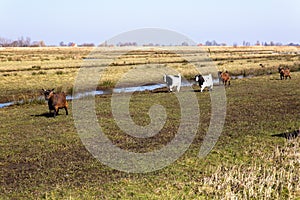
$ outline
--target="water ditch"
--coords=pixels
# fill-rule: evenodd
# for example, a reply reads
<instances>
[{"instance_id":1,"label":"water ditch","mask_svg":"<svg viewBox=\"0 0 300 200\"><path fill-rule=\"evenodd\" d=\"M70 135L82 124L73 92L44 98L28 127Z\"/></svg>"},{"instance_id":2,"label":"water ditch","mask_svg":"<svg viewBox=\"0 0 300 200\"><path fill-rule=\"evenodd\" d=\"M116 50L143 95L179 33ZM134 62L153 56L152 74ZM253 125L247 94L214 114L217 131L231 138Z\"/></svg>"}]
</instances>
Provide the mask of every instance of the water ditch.
<instances>
[{"instance_id":1,"label":"water ditch","mask_svg":"<svg viewBox=\"0 0 300 200\"><path fill-rule=\"evenodd\" d=\"M68 100L79 99L86 96L93 96L110 94L115 93L127 93L136 92L149 91L153 91L153 90L166 87L166 84L152 84L154 85L139 86L133 87L115 88L111 90L98 90L81 93L76 94L76 96L68 95L67 95L66 99ZM18 104L22 104L25 102L22 100L18 101L14 101L2 103L0 103L0 108L8 107L9 106ZM42 96L41 97L37 97L39 98L29 100L29 102L32 101L37 100L41 100L45 97ZM192 83L183 83L182 86L187 86L192 85Z\"/></svg>"},{"instance_id":2,"label":"water ditch","mask_svg":"<svg viewBox=\"0 0 300 200\"><path fill-rule=\"evenodd\" d=\"M163 88L167 86L168 85L160 83L158 84L149 85L143 86L129 87L119 88L115 88L111 90L98 90L81 93L80 93L75 96L68 95L66 100L71 100L81 98L83 97L92 95L93 96L110 94L115 93L128 93L135 92L152 91L158 89ZM19 104L23 104L24 103L21 99L21 101L14 101L2 103L0 103L0 109L6 107L13 105ZM182 82L182 87L192 86L193 84L197 84L197 83L193 81L189 82L185 81L187 82ZM253 76L249 76L245 77L242 75L238 76L232 76L232 79L236 79L249 78ZM220 83L219 79L213 79L214 86L215 85L219 85ZM30 101L39 100L43 99L43 97L39 97L36 99L28 100Z\"/></svg>"}]
</instances>

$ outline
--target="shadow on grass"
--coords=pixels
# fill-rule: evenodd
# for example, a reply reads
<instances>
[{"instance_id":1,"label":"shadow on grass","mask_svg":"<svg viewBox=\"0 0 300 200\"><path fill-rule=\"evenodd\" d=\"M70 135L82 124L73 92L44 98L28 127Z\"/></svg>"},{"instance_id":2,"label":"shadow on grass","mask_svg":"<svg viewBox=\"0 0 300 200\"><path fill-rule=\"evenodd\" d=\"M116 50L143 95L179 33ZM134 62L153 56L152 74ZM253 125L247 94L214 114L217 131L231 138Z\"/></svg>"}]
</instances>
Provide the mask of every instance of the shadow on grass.
<instances>
[{"instance_id":1,"label":"shadow on grass","mask_svg":"<svg viewBox=\"0 0 300 200\"><path fill-rule=\"evenodd\" d=\"M155 89L150 92L154 93L170 93L168 88L157 88L159 89Z\"/></svg>"},{"instance_id":2,"label":"shadow on grass","mask_svg":"<svg viewBox=\"0 0 300 200\"><path fill-rule=\"evenodd\" d=\"M150 91L153 93L171 93L173 92L171 92L167 89L157 89ZM190 90L181 91L183 90L179 91L181 92L190 92L201 93L201 89L194 89ZM210 92L210 90L204 89L202 93ZM174 88L173 93L178 93L177 92L176 88L175 90Z\"/></svg>"},{"instance_id":3,"label":"shadow on grass","mask_svg":"<svg viewBox=\"0 0 300 200\"><path fill-rule=\"evenodd\" d=\"M201 91L201 89L199 89L189 90L192 92L199 93L205 93L213 91L214 90L210 90L205 88L202 92Z\"/></svg>"},{"instance_id":4,"label":"shadow on grass","mask_svg":"<svg viewBox=\"0 0 300 200\"><path fill-rule=\"evenodd\" d=\"M33 115L31 115L29 116L36 117L40 117L53 118L54 117L54 113L45 112L45 113Z\"/></svg>"},{"instance_id":5,"label":"shadow on grass","mask_svg":"<svg viewBox=\"0 0 300 200\"><path fill-rule=\"evenodd\" d=\"M270 78L271 81L278 81L291 80L289 79L280 79L280 77L276 78Z\"/></svg>"},{"instance_id":6,"label":"shadow on grass","mask_svg":"<svg viewBox=\"0 0 300 200\"><path fill-rule=\"evenodd\" d=\"M287 139L294 139L299 136L300 130L296 130L292 132L288 132L276 134L270 135L273 137L281 137Z\"/></svg>"}]
</instances>

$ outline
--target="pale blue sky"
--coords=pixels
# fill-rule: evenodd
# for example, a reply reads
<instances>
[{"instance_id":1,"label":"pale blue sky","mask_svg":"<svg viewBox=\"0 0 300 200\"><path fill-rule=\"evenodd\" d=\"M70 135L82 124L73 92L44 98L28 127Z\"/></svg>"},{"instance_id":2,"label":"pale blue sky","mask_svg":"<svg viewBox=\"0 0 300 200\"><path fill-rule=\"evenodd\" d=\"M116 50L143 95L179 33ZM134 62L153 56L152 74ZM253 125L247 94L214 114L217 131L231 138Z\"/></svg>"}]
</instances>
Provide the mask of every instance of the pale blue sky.
<instances>
[{"instance_id":1,"label":"pale blue sky","mask_svg":"<svg viewBox=\"0 0 300 200\"><path fill-rule=\"evenodd\" d=\"M300 43L300 0L253 0L249 1L235 0L209 0L205 1L197 0L153 0L149 1L137 0L87 0L83 1L69 0L0 0L0 37L13 39L17 39L22 36L27 36L34 40L43 40L48 44L58 45L61 40L67 43L72 41L78 43L91 42L98 44L118 34L140 28L158 28L167 29L181 33L198 43L203 43L208 40L215 40L218 42L224 42L231 46L234 42L241 44L244 40L253 43L257 41L276 42L289 43L291 42Z\"/></svg>"}]
</instances>

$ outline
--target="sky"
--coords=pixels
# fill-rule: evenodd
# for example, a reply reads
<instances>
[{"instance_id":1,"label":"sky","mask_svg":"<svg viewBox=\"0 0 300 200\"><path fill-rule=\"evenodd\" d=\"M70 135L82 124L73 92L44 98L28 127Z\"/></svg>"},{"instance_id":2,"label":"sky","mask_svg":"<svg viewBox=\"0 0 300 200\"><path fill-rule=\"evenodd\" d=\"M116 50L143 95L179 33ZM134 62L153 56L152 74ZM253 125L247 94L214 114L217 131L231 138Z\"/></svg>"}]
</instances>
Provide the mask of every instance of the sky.
<instances>
[{"instance_id":1,"label":"sky","mask_svg":"<svg viewBox=\"0 0 300 200\"><path fill-rule=\"evenodd\" d=\"M58 45L62 40L64 43L73 42L80 44L85 43L91 43L100 44L109 39L125 32L143 28L154 28L170 30L184 35L197 43L203 43L214 40L220 43L226 43L231 46L234 43L241 44L245 41L253 44L257 41L263 42L300 43L300 0L294 0L217 0L153 0L149 1L143 0L51 0L0 0L0 37L14 40L22 37L30 37L32 41L45 41L46 45Z\"/></svg>"}]
</instances>

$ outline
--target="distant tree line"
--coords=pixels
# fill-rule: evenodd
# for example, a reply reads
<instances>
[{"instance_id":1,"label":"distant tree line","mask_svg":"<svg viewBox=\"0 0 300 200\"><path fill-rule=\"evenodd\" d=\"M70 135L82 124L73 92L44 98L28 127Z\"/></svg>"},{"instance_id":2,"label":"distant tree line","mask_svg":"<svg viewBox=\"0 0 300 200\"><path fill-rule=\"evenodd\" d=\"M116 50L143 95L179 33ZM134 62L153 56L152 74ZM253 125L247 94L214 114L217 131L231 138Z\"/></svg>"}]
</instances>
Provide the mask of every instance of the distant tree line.
<instances>
[{"instance_id":1,"label":"distant tree line","mask_svg":"<svg viewBox=\"0 0 300 200\"><path fill-rule=\"evenodd\" d=\"M76 46L83 47L93 47L96 45L93 43L87 43L79 44L79 45L74 42L70 42L66 44L62 41L59 43L59 46L65 47L69 46L67 47L78 47Z\"/></svg>"},{"instance_id":2,"label":"distant tree line","mask_svg":"<svg viewBox=\"0 0 300 200\"><path fill-rule=\"evenodd\" d=\"M39 41L34 41L32 42L30 37L28 37L24 38L23 36L15 40L8 39L6 38L0 37L0 47L45 47L46 45L44 41L43 40ZM249 46L253 45L258 46L300 46L300 44L296 43L293 43L283 44L279 42L272 42L274 41L267 42L263 42L257 41L257 42L253 44L249 43L251 42L243 41L242 46ZM59 46L66 47L64 46L75 47L95 47L95 43L87 43L77 44L73 42L64 43L63 41L59 43ZM214 40L210 41L206 41L203 45L202 43L198 44L198 46L203 46L201 45L210 46L227 46L227 44L225 43L219 43ZM135 42L120 42L115 45L120 47L127 46L137 46L139 45ZM149 43L150 44L144 44L141 46L165 46L165 45ZM114 45L109 45L105 42L97 46L102 46L109 47ZM183 42L182 41L181 46L189 46L188 42ZM235 41L232 46L236 47L238 45Z\"/></svg>"},{"instance_id":3,"label":"distant tree line","mask_svg":"<svg viewBox=\"0 0 300 200\"><path fill-rule=\"evenodd\" d=\"M269 42L263 42L257 41L256 43L252 44L251 43L247 41L243 41L242 46L252 46L250 45L258 46L300 46L300 44L294 43L283 44L279 42L275 42L271 41ZM212 41L206 41L204 44L206 46L227 46L227 44L225 43L219 43L214 40ZM235 41L232 46L238 46L238 45ZM198 44L201 45L202 45L202 44Z\"/></svg>"},{"instance_id":4,"label":"distant tree line","mask_svg":"<svg viewBox=\"0 0 300 200\"><path fill-rule=\"evenodd\" d=\"M119 43L118 42L116 46L121 46L119 47L126 46L137 46L139 45L135 42L123 42L125 43L120 42Z\"/></svg>"},{"instance_id":5,"label":"distant tree line","mask_svg":"<svg viewBox=\"0 0 300 200\"><path fill-rule=\"evenodd\" d=\"M0 46L3 47L45 47L46 45L44 41L43 40L39 41L35 41L31 42L31 38L29 37L23 38L25 37L21 37L16 40L7 39L7 38L0 37Z\"/></svg>"},{"instance_id":6,"label":"distant tree line","mask_svg":"<svg viewBox=\"0 0 300 200\"><path fill-rule=\"evenodd\" d=\"M267 42L261 42L261 44L258 40L255 45L258 46L300 46L300 44L294 43L292 43L284 44L280 42L276 42L270 41L269 43Z\"/></svg>"},{"instance_id":7,"label":"distant tree line","mask_svg":"<svg viewBox=\"0 0 300 200\"><path fill-rule=\"evenodd\" d=\"M203 44L206 46L227 46L227 44L225 43L219 43L214 40L212 41L207 41Z\"/></svg>"},{"instance_id":8,"label":"distant tree line","mask_svg":"<svg viewBox=\"0 0 300 200\"><path fill-rule=\"evenodd\" d=\"M13 40L2 37L0 37L0 47L45 47L47 46L43 40L39 41L31 41L31 38L29 37L24 38L23 36L15 40ZM72 42L70 42L66 44L64 42L60 42L59 45L60 46L68 46L72 47L77 46L94 47L96 45L93 43L85 43L78 45L76 43ZM51 46L53 46L52 44Z\"/></svg>"},{"instance_id":9,"label":"distant tree line","mask_svg":"<svg viewBox=\"0 0 300 200\"><path fill-rule=\"evenodd\" d=\"M140 45L136 42L119 42L115 45L120 47L127 46L138 46ZM162 46L175 46L173 45L175 44L164 45L166 44L151 43L150 41L150 43L140 44L143 46L147 47ZM179 44L180 45L183 46L189 46L189 43L187 42L181 42L183 43ZM102 44L98 46L112 46L110 45L109 45L105 42ZM179 45L178 44L175 45L176 46L177 46Z\"/></svg>"}]
</instances>

